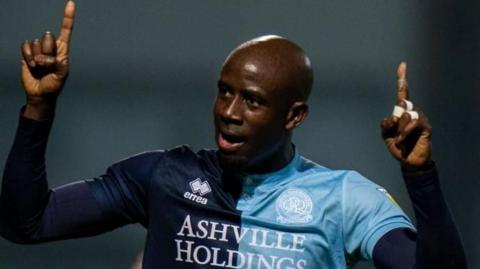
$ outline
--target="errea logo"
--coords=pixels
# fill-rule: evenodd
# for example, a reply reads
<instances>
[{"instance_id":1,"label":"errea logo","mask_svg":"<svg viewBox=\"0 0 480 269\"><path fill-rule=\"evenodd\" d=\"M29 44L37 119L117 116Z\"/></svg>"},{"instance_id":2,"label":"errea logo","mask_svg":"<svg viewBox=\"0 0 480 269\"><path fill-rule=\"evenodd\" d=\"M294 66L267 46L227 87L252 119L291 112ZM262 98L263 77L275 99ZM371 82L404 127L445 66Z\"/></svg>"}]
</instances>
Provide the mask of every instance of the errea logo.
<instances>
[{"instance_id":1,"label":"errea logo","mask_svg":"<svg viewBox=\"0 0 480 269\"><path fill-rule=\"evenodd\" d=\"M208 181L203 181L199 178L196 178L196 179L190 182L189 185L191 189L192 192L188 192L188 191L184 193L184 198L188 199L201 204L207 204L208 200L207 198L201 197L211 192L211 188L209 185Z\"/></svg>"},{"instance_id":2,"label":"errea logo","mask_svg":"<svg viewBox=\"0 0 480 269\"><path fill-rule=\"evenodd\" d=\"M192 190L192 192L200 195L203 196L208 193L211 192L211 189L209 185L208 181L206 181L202 182L200 178L198 178L193 181L192 180L189 184Z\"/></svg>"}]
</instances>

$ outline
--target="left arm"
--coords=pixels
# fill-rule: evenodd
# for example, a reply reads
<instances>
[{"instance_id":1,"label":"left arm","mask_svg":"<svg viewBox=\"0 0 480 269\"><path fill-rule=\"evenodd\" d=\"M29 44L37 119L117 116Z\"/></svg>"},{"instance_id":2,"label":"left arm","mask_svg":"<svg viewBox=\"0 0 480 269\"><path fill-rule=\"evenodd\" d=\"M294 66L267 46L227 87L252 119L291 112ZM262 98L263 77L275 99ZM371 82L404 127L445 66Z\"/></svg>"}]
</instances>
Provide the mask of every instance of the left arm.
<instances>
[{"instance_id":1,"label":"left arm","mask_svg":"<svg viewBox=\"0 0 480 269\"><path fill-rule=\"evenodd\" d=\"M426 116L422 113L414 110L412 103L408 101L408 87L406 79L406 63L401 62L398 68L397 73L398 84L397 89L397 103L392 116L383 120L381 124L383 138L389 151L402 165L402 171L409 195L413 205L417 224L417 235L406 229L397 229L389 231L376 243L373 254L373 259L377 268L387 269L416 268L420 269L435 268L453 268L458 269L467 268L465 256L459 235L440 188L436 167L431 160L431 127Z\"/></svg>"},{"instance_id":2,"label":"left arm","mask_svg":"<svg viewBox=\"0 0 480 269\"><path fill-rule=\"evenodd\" d=\"M442 193L439 182L436 167L432 166L429 170L415 172L403 170L403 174L414 209L415 215L417 222L417 233L407 229L396 229L389 232L382 237L377 243L373 251L373 258L376 268L388 269L419 268L417 269L430 268L467 268L465 256L459 235Z\"/></svg>"}]
</instances>

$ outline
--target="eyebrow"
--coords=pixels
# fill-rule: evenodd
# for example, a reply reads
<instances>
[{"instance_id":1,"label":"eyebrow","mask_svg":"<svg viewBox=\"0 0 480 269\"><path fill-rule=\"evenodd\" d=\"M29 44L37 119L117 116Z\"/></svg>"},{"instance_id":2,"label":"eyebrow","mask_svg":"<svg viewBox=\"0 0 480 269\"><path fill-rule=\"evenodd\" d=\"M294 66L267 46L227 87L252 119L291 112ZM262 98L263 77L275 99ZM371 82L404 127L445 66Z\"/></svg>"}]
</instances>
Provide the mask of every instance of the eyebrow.
<instances>
[{"instance_id":1,"label":"eyebrow","mask_svg":"<svg viewBox=\"0 0 480 269\"><path fill-rule=\"evenodd\" d=\"M257 87L248 87L240 89L240 92L245 93L251 94L256 96L263 97L264 95L261 89Z\"/></svg>"},{"instance_id":2,"label":"eyebrow","mask_svg":"<svg viewBox=\"0 0 480 269\"><path fill-rule=\"evenodd\" d=\"M263 100L265 100L265 95L259 87L255 87L249 86L251 87L245 87L240 89L240 93L252 95ZM220 87L226 87L230 89L234 89L229 84L219 79L217 83L217 86Z\"/></svg>"},{"instance_id":3,"label":"eyebrow","mask_svg":"<svg viewBox=\"0 0 480 269\"><path fill-rule=\"evenodd\" d=\"M223 86L231 88L229 85L221 80L218 80L217 83L218 88L219 87Z\"/></svg>"}]
</instances>

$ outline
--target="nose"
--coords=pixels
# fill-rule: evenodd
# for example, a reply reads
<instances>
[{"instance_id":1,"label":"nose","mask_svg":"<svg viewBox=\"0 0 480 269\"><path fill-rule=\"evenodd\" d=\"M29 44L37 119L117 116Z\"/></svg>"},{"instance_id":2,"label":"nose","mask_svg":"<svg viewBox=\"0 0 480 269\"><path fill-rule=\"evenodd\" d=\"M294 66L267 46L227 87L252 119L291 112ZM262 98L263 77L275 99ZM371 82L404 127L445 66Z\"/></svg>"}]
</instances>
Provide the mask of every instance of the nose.
<instances>
[{"instance_id":1,"label":"nose","mask_svg":"<svg viewBox=\"0 0 480 269\"><path fill-rule=\"evenodd\" d=\"M221 116L223 122L227 124L232 124L241 125L243 121L242 118L242 103L239 96L235 96L234 98L230 98L229 100L225 100L225 102Z\"/></svg>"}]
</instances>

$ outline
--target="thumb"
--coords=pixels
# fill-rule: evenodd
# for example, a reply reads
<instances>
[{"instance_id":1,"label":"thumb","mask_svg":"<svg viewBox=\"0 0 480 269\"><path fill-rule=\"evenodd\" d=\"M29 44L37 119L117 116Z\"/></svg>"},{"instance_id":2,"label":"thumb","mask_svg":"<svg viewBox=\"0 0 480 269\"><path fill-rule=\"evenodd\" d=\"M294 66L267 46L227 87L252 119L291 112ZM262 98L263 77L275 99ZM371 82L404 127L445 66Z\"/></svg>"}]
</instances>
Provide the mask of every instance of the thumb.
<instances>
[{"instance_id":1,"label":"thumb","mask_svg":"<svg viewBox=\"0 0 480 269\"><path fill-rule=\"evenodd\" d=\"M58 62L57 60L56 65L56 70L54 74L53 74L55 78L59 80L63 80L68 76L69 70L69 65L67 61L63 62Z\"/></svg>"},{"instance_id":2,"label":"thumb","mask_svg":"<svg viewBox=\"0 0 480 269\"><path fill-rule=\"evenodd\" d=\"M25 89L29 89L35 86L38 82L33 76L29 69L28 65L25 60L21 60L21 76L23 85Z\"/></svg>"}]
</instances>

